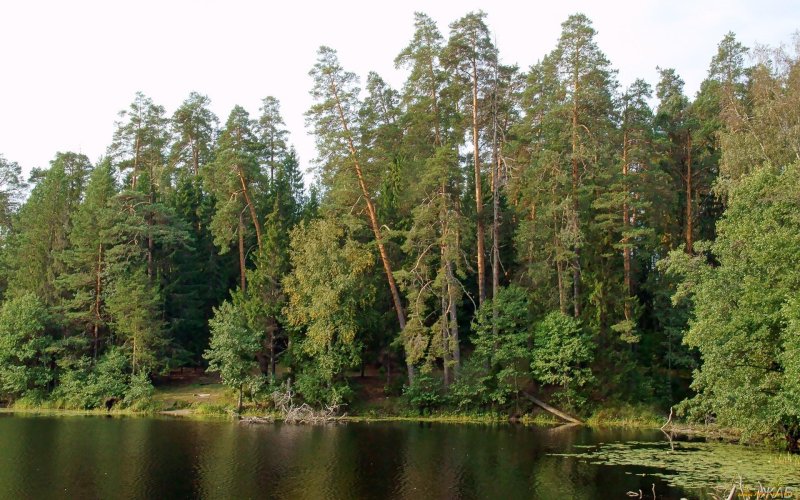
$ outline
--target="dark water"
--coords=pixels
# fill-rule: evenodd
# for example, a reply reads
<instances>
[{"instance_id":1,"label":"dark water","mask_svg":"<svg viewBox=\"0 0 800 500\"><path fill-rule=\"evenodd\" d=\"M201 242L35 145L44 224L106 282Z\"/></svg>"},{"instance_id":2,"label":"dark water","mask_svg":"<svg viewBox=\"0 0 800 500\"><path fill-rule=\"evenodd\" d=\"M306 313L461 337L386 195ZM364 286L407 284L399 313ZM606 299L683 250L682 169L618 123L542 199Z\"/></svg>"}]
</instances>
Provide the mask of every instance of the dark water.
<instances>
[{"instance_id":1,"label":"dark water","mask_svg":"<svg viewBox=\"0 0 800 500\"><path fill-rule=\"evenodd\" d=\"M225 421L201 421L161 418L37 417L1 415L0 420L0 498L339 498L346 499L369 498L510 498L627 498L626 492L642 490L650 499L654 483L658 498L680 498L686 494L653 477L634 475L642 471L630 466L593 465L572 457L551 456L581 449L581 445L633 440L641 442L664 440L660 432L602 431L584 428L552 429L537 427L402 423L344 424L324 426L246 425Z\"/></svg>"}]
</instances>

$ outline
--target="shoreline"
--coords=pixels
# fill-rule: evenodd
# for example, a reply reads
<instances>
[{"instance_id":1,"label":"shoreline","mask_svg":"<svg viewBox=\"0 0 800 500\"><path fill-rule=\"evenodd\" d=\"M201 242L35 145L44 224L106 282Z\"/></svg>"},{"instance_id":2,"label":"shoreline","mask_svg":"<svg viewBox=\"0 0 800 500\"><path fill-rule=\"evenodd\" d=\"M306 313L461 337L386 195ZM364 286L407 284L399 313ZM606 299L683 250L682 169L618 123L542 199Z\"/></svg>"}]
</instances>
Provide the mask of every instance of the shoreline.
<instances>
[{"instance_id":1,"label":"shoreline","mask_svg":"<svg viewBox=\"0 0 800 500\"><path fill-rule=\"evenodd\" d=\"M742 443L741 433L738 429L716 427L712 425L672 424L668 427L663 427L647 422L638 422L627 419L606 419L590 418L585 422L578 424L559 421L555 419L540 415L512 420L495 415L456 415L452 414L411 416L405 415L346 415L331 422L362 423L383 423L394 422L460 424L504 426L532 426L560 428L586 427L592 429L619 429L660 430L666 435L672 434L672 437L700 438L734 444L765 446L757 443ZM41 416L131 417L140 418L163 418L197 420L229 421L234 422L254 417L264 417L263 424L282 423L284 419L278 415L246 411L237 416L232 412L216 412L200 411L196 408L146 410L116 409L109 411L98 409L83 410L50 408L24 408L2 407L0 411L0 415ZM299 425L315 425L313 424L295 424Z\"/></svg>"}]
</instances>

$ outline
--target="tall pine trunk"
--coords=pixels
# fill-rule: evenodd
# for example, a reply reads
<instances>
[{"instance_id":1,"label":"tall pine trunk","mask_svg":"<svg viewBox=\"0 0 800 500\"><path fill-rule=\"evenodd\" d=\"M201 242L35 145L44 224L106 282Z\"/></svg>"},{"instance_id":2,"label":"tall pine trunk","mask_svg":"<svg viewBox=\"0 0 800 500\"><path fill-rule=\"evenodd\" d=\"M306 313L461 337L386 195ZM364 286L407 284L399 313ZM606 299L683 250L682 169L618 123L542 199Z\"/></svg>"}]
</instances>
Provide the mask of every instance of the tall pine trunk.
<instances>
[{"instance_id":1,"label":"tall pine trunk","mask_svg":"<svg viewBox=\"0 0 800 500\"><path fill-rule=\"evenodd\" d=\"M456 306L458 294L458 289L455 282L455 277L453 270L452 262L448 260L445 265L446 269L448 300L448 310L450 331L449 336L452 347L452 357L454 366L455 378L458 378L460 366L460 345L458 325L457 310Z\"/></svg>"},{"instance_id":2,"label":"tall pine trunk","mask_svg":"<svg viewBox=\"0 0 800 500\"><path fill-rule=\"evenodd\" d=\"M98 354L99 344L99 331L101 320L100 308L101 304L102 283L101 279L102 273L102 265L104 249L102 242L99 246L97 264L95 278L94 325L93 323L93 360L96 362Z\"/></svg>"},{"instance_id":3,"label":"tall pine trunk","mask_svg":"<svg viewBox=\"0 0 800 500\"><path fill-rule=\"evenodd\" d=\"M491 261L492 271L492 299L496 298L499 291L500 272L499 268L500 264L499 251L499 234L500 214L499 210L500 156L500 147L498 140L497 127L498 129L497 102L498 85L497 76L497 67L495 64L495 75L493 105L493 158L491 174L492 202L492 257ZM498 333L498 327L499 305L495 299L492 304L492 327L493 335L496 337Z\"/></svg>"},{"instance_id":4,"label":"tall pine trunk","mask_svg":"<svg viewBox=\"0 0 800 500\"><path fill-rule=\"evenodd\" d=\"M687 160L686 165L687 169L686 178L686 252L693 255L693 217L692 196L693 182L692 159L692 142L691 131L687 131Z\"/></svg>"},{"instance_id":5,"label":"tall pine trunk","mask_svg":"<svg viewBox=\"0 0 800 500\"><path fill-rule=\"evenodd\" d=\"M243 294L246 290L246 272L244 240L244 229L243 212L240 211L238 225L238 244L239 258L240 280L240 286Z\"/></svg>"},{"instance_id":6,"label":"tall pine trunk","mask_svg":"<svg viewBox=\"0 0 800 500\"><path fill-rule=\"evenodd\" d=\"M578 154L578 102L577 98L579 86L578 81L578 67L576 63L574 67L573 90L572 115L571 145L572 149L572 184L573 210L574 230L579 232L579 210L580 208L578 199L579 179ZM581 310L580 296L581 292L581 275L580 250L577 245L573 245L574 258L573 265L573 295L574 315L576 318L580 316Z\"/></svg>"},{"instance_id":7,"label":"tall pine trunk","mask_svg":"<svg viewBox=\"0 0 800 500\"><path fill-rule=\"evenodd\" d=\"M474 58L472 61L472 130L473 150L475 193L477 226L476 229L477 251L478 282L479 294L479 305L483 304L486 298L486 274L485 251L485 236L484 212L482 188L479 143L478 104L478 89L477 62Z\"/></svg>"},{"instance_id":8,"label":"tall pine trunk","mask_svg":"<svg viewBox=\"0 0 800 500\"><path fill-rule=\"evenodd\" d=\"M628 156L628 135L627 131L623 135L623 164L622 169L624 194L622 215L623 219L623 235L622 239L623 249L623 253L625 297L624 308L625 319L630 321L632 316L631 307L632 283L631 268L631 256L630 239L628 234L630 222L629 208L628 195L629 197L628 180L629 171Z\"/></svg>"},{"instance_id":9,"label":"tall pine trunk","mask_svg":"<svg viewBox=\"0 0 800 500\"><path fill-rule=\"evenodd\" d=\"M378 221L375 207L365 181L362 169L350 131L349 124L344 114L337 86L335 82L331 80L330 85L336 104L338 115L347 139L348 147L353 165L363 197L365 201L369 220L376 242L389 286L400 329L404 330L406 322L404 309L396 282L394 277L390 260L384 244L380 225ZM408 370L409 383L414 379L414 367L409 363Z\"/></svg>"},{"instance_id":10,"label":"tall pine trunk","mask_svg":"<svg viewBox=\"0 0 800 500\"><path fill-rule=\"evenodd\" d=\"M451 382L450 366L452 362L450 351L450 340L449 318L448 314L449 308L448 304L449 300L448 283L445 266L443 265L441 271L443 277L441 295L441 328L443 359L443 369L444 383L445 387L449 386ZM442 263L446 260L445 252L445 246L441 245Z\"/></svg>"},{"instance_id":11,"label":"tall pine trunk","mask_svg":"<svg viewBox=\"0 0 800 500\"><path fill-rule=\"evenodd\" d=\"M260 253L262 249L262 235L261 226L253 203L250 197L247 181L246 180L241 169L237 165L237 175L239 178L245 200L255 229L258 248Z\"/></svg>"}]
</instances>

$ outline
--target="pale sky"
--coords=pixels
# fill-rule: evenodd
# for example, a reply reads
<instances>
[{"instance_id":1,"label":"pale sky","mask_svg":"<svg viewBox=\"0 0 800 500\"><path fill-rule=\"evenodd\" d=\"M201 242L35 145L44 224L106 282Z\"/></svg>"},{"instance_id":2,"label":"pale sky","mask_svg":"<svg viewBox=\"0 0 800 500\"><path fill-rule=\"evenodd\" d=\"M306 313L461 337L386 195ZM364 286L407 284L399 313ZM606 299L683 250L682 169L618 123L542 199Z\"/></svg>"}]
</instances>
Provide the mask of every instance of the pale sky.
<instances>
[{"instance_id":1,"label":"pale sky","mask_svg":"<svg viewBox=\"0 0 800 500\"><path fill-rule=\"evenodd\" d=\"M562 22L572 13L583 12L593 21L599 45L619 72L619 81L624 87L640 76L654 85L657 77L656 66L675 68L685 81L687 94L694 95L725 32L733 31L744 45L789 43L792 35L800 26L800 2L771 0L571 1L514 1L330 0L326 2L209 1L195 0L81 1L0 0L0 153L26 170L47 166L57 151L80 151L94 161L104 154L111 140L117 112L128 107L138 89L172 113L193 90L210 96L212 108L223 124L233 106L240 103L256 118L261 99L271 94L281 101L283 115L304 167L315 157L314 142L305 127L303 113L311 106L309 70L315 61L315 51L322 44L337 48L342 66L364 78L372 69L398 89L406 76L394 68L393 59L412 37L414 11L423 11L436 20L446 38L449 24L469 11L482 9L486 12L504 63L515 63L525 70L555 46Z\"/></svg>"}]
</instances>

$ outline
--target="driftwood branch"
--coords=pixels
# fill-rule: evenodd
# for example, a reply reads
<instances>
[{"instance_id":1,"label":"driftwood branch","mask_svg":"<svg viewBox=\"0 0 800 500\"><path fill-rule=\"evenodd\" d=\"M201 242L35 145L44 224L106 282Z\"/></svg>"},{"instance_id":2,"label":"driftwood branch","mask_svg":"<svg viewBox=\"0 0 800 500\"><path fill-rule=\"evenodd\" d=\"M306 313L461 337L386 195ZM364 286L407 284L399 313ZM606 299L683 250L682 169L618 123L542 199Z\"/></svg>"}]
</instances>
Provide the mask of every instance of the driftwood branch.
<instances>
[{"instance_id":1,"label":"driftwood branch","mask_svg":"<svg viewBox=\"0 0 800 500\"><path fill-rule=\"evenodd\" d=\"M660 429L663 431L667 426L671 424L673 415L673 407L670 407L670 412L668 418L668 419L665 423Z\"/></svg>"}]
</instances>

